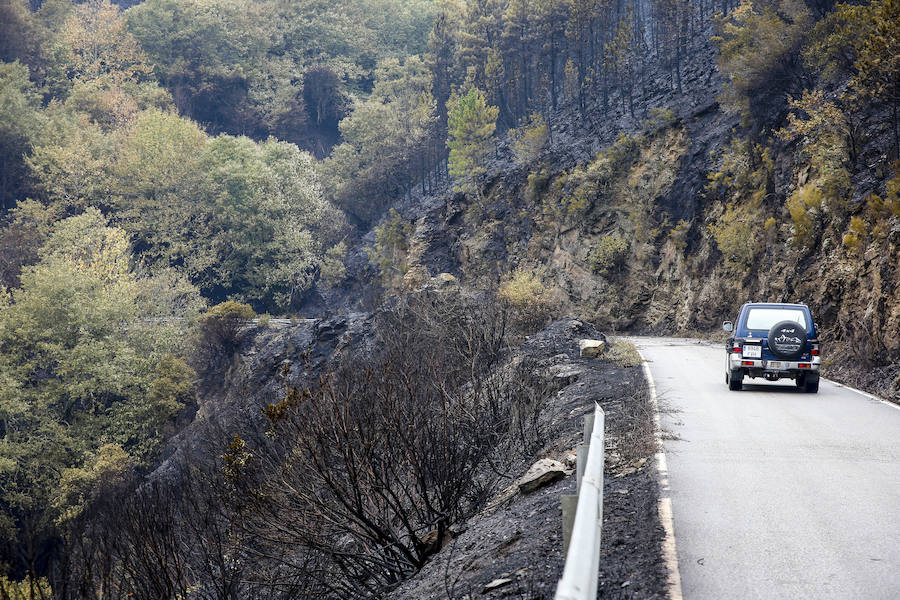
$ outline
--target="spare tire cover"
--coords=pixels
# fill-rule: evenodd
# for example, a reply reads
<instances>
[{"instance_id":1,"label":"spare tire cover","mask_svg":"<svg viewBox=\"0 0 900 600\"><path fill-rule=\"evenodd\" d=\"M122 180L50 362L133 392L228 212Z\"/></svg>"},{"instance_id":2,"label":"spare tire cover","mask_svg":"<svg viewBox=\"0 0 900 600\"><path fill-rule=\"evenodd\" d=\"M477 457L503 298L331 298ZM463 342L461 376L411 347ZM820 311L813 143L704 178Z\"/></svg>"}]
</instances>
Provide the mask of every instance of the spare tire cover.
<instances>
[{"instance_id":1,"label":"spare tire cover","mask_svg":"<svg viewBox=\"0 0 900 600\"><path fill-rule=\"evenodd\" d=\"M807 335L804 327L796 322L790 321L782 321L773 326L770 330L768 336L768 349L779 358L788 359L796 359L802 354L806 347L807 339Z\"/></svg>"}]
</instances>

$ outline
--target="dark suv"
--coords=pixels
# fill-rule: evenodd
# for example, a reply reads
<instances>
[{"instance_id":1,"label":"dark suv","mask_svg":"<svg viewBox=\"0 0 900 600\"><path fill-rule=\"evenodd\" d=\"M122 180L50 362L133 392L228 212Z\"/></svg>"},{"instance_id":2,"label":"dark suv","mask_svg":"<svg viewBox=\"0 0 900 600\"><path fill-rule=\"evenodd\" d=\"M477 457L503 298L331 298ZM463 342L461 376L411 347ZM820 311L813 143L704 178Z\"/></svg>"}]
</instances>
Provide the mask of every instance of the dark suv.
<instances>
[{"instance_id":1,"label":"dark suv","mask_svg":"<svg viewBox=\"0 0 900 600\"><path fill-rule=\"evenodd\" d=\"M808 306L801 304L759 303L746 303L741 309L735 324L727 320L722 326L725 331L733 334L727 343L726 367L725 378L730 390L741 390L744 377L762 377L770 381L786 378L793 379L798 387L812 394L818 391L820 362L818 332Z\"/></svg>"}]
</instances>

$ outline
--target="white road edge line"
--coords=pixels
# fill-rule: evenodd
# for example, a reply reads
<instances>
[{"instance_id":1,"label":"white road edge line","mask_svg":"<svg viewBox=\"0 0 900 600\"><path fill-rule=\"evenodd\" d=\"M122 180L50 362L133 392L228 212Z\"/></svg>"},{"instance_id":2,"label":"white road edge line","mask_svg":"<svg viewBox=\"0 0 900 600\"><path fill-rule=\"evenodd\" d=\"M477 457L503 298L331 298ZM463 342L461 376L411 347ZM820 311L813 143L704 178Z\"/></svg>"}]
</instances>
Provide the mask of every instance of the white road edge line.
<instances>
[{"instance_id":1,"label":"white road edge line","mask_svg":"<svg viewBox=\"0 0 900 600\"><path fill-rule=\"evenodd\" d=\"M651 405L654 411L655 435L659 450L655 455L659 490L658 511L660 520L665 532L665 537L663 541L663 557L668 573L667 587L669 600L683 600L680 572L678 564L671 499L667 493L669 488L667 463L661 436L662 431L659 413L659 406L656 386L650 370L649 363L635 343L629 340L635 348L642 361L642 365L650 396Z\"/></svg>"},{"instance_id":2,"label":"white road edge line","mask_svg":"<svg viewBox=\"0 0 900 600\"><path fill-rule=\"evenodd\" d=\"M900 405L894 403L869 393L852 387L833 380L822 377L824 378L821 378L837 386L848 390L871 400L879 402L895 409L900 410Z\"/></svg>"}]
</instances>

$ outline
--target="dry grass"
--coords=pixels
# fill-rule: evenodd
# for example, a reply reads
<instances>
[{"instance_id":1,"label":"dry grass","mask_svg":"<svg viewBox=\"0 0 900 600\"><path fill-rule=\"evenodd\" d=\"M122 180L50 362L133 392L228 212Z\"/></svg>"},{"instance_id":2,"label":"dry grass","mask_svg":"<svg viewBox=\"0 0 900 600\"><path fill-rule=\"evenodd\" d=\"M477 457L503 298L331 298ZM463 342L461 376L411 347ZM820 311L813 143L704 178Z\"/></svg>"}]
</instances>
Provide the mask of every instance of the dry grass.
<instances>
[{"instance_id":1,"label":"dry grass","mask_svg":"<svg viewBox=\"0 0 900 600\"><path fill-rule=\"evenodd\" d=\"M606 357L613 362L618 365L625 368L640 366L643 361L635 346L630 342L623 340L612 340L606 352Z\"/></svg>"}]
</instances>

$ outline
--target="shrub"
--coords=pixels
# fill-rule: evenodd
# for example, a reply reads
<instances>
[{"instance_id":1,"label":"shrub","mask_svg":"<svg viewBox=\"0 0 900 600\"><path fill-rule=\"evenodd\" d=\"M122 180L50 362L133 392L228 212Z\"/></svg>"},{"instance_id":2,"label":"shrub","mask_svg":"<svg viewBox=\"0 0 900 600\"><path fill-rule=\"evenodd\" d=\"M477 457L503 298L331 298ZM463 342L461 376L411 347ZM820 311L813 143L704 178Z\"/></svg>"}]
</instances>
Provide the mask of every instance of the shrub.
<instances>
[{"instance_id":1,"label":"shrub","mask_svg":"<svg viewBox=\"0 0 900 600\"><path fill-rule=\"evenodd\" d=\"M851 149L847 141L852 139L853 127L851 121L842 109L834 103L827 100L822 91L805 91L800 99L789 100L792 111L788 116L788 126L776 132L777 136L786 141L799 141L801 156L806 157L813 172L810 181L815 183L831 206L840 206L840 202L848 193L851 187L851 176L847 167L851 158Z\"/></svg>"},{"instance_id":2,"label":"shrub","mask_svg":"<svg viewBox=\"0 0 900 600\"><path fill-rule=\"evenodd\" d=\"M242 331L248 322L257 315L249 305L229 300L212 307L198 318L196 332L193 338L192 365L198 373L208 376L218 371L233 354L242 341Z\"/></svg>"},{"instance_id":3,"label":"shrub","mask_svg":"<svg viewBox=\"0 0 900 600\"><path fill-rule=\"evenodd\" d=\"M876 220L894 217L900 217L900 161L894 163L895 173L894 177L886 182L886 193L883 197L878 195L872 195L867 204L867 208Z\"/></svg>"},{"instance_id":4,"label":"shrub","mask_svg":"<svg viewBox=\"0 0 900 600\"><path fill-rule=\"evenodd\" d=\"M414 228L412 223L408 223L393 207L384 222L375 228L375 245L367 250L370 262L378 268L383 284L387 287L393 287L399 284L407 270L407 254L409 246L408 238L412 233Z\"/></svg>"},{"instance_id":5,"label":"shrub","mask_svg":"<svg viewBox=\"0 0 900 600\"><path fill-rule=\"evenodd\" d=\"M669 233L670 238L677 249L683 252L687 245L687 237L691 228L691 222L683 219L681 219Z\"/></svg>"},{"instance_id":6,"label":"shrub","mask_svg":"<svg viewBox=\"0 0 900 600\"><path fill-rule=\"evenodd\" d=\"M643 124L643 129L645 133L652 134L663 129L673 126L677 121L677 114L671 109L651 108L647 118Z\"/></svg>"},{"instance_id":7,"label":"shrub","mask_svg":"<svg viewBox=\"0 0 900 600\"><path fill-rule=\"evenodd\" d=\"M629 242L623 237L617 234L611 234L603 237L597 246L593 249L589 255L588 260L592 270L601 276L608 277L618 274L621 270L625 263L630 246Z\"/></svg>"},{"instance_id":8,"label":"shrub","mask_svg":"<svg viewBox=\"0 0 900 600\"><path fill-rule=\"evenodd\" d=\"M517 162L522 165L529 164L537 160L549 137L549 129L543 117L536 113L530 116L525 124L512 132L514 139L512 146Z\"/></svg>"},{"instance_id":9,"label":"shrub","mask_svg":"<svg viewBox=\"0 0 900 600\"><path fill-rule=\"evenodd\" d=\"M848 231L842 236L842 242L845 247L850 250L858 250L861 243L868 232L868 225L864 219L855 215L851 219Z\"/></svg>"},{"instance_id":10,"label":"shrub","mask_svg":"<svg viewBox=\"0 0 900 600\"><path fill-rule=\"evenodd\" d=\"M545 322L552 312L552 299L543 280L542 272L520 267L513 271L502 284L499 291L499 297L510 306L515 323L520 330L525 331L538 329Z\"/></svg>"},{"instance_id":11,"label":"shrub","mask_svg":"<svg viewBox=\"0 0 900 600\"><path fill-rule=\"evenodd\" d=\"M713 236L724 258L726 266L738 272L743 272L753 264L758 244L755 243L761 217L757 206L751 205L729 205L722 216L716 221L709 225L709 231Z\"/></svg>"},{"instance_id":12,"label":"shrub","mask_svg":"<svg viewBox=\"0 0 900 600\"><path fill-rule=\"evenodd\" d=\"M241 517L250 534L273 543L266 558L306 578L325 579L333 597L356 597L355 587L364 576L368 595L376 596L418 570L448 537L448 525L462 521L479 509L507 474L496 458L523 450L515 447L524 440L531 452L541 426L536 414L548 392L534 382L535 364L505 364L505 314L491 298L470 301L458 294L429 291L405 298L375 318L376 351L347 356L340 368L305 388L290 389L284 398L264 411L271 425L263 447L252 451L258 458L256 474L265 480L248 494L252 503ZM248 449L241 442L231 449L226 464L236 472L230 479L253 484L252 473L245 473ZM291 561L293 552L312 547L322 560L301 572Z\"/></svg>"},{"instance_id":13,"label":"shrub","mask_svg":"<svg viewBox=\"0 0 900 600\"><path fill-rule=\"evenodd\" d=\"M527 306L543 300L545 292L545 288L540 276L532 270L522 268L518 268L509 276L508 280L501 285L500 292L500 297L505 300L512 306L518 308Z\"/></svg>"},{"instance_id":14,"label":"shrub","mask_svg":"<svg viewBox=\"0 0 900 600\"><path fill-rule=\"evenodd\" d=\"M536 202L539 198L541 193L546 190L550 177L546 167L543 167L537 170L528 174L525 191L525 199L530 203Z\"/></svg>"},{"instance_id":15,"label":"shrub","mask_svg":"<svg viewBox=\"0 0 900 600\"><path fill-rule=\"evenodd\" d=\"M569 172L564 172L552 182L543 201L543 212L558 224L569 223L586 224L585 217L595 205L610 197L615 185L624 178L640 156L642 145L646 139L642 136L629 136L622 133L617 141L597 154L593 160L586 165L576 167Z\"/></svg>"},{"instance_id":16,"label":"shrub","mask_svg":"<svg viewBox=\"0 0 900 600\"><path fill-rule=\"evenodd\" d=\"M749 200L755 202L762 202L773 185L774 162L769 150L749 140L735 137L728 146L713 154L712 158L720 163L718 170L708 173L705 191L710 197L717 197L725 201L742 202Z\"/></svg>"},{"instance_id":17,"label":"shrub","mask_svg":"<svg viewBox=\"0 0 900 600\"><path fill-rule=\"evenodd\" d=\"M786 202L786 206L791 217L793 225L793 244L797 247L809 247L813 244L815 232L814 228L815 224L814 216L822 205L823 194L820 188L813 184L806 184L798 189Z\"/></svg>"},{"instance_id":18,"label":"shrub","mask_svg":"<svg viewBox=\"0 0 900 600\"><path fill-rule=\"evenodd\" d=\"M617 364L619 366L627 368L640 366L643 362L637 349L632 343L621 340L614 340L609 346L606 352L606 358Z\"/></svg>"}]
</instances>

